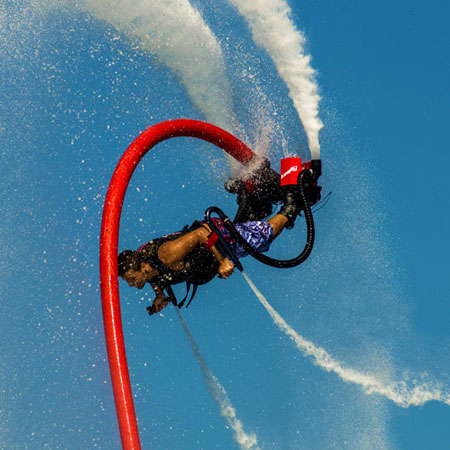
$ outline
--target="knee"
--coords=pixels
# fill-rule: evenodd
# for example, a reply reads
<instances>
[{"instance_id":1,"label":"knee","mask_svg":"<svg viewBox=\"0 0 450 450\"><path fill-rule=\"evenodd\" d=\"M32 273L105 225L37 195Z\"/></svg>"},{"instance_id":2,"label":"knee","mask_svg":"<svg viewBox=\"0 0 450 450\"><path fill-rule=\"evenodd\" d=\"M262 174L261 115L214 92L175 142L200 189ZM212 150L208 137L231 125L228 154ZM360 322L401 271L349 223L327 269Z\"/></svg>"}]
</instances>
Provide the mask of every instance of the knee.
<instances>
[{"instance_id":1,"label":"knee","mask_svg":"<svg viewBox=\"0 0 450 450\"><path fill-rule=\"evenodd\" d=\"M281 232L284 228L288 221L288 220L285 216L280 214L277 214L271 218L267 221L272 227L274 234L273 233L273 238L277 237Z\"/></svg>"}]
</instances>

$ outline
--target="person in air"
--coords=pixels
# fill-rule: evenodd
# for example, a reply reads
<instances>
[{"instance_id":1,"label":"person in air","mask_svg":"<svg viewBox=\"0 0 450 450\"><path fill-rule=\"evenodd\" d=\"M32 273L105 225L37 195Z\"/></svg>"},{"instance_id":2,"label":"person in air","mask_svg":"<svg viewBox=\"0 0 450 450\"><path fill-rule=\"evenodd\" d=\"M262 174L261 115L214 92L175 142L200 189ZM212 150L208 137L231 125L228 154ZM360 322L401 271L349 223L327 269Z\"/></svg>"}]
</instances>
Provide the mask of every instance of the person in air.
<instances>
[{"instance_id":1,"label":"person in air","mask_svg":"<svg viewBox=\"0 0 450 450\"><path fill-rule=\"evenodd\" d=\"M152 287L156 295L152 307L146 308L150 314L159 313L173 299L163 293L166 288L170 294L170 285L186 282L195 285L204 284L212 280L216 275L220 278L226 279L234 272L234 264L226 257L219 252L215 244L217 236L210 228L207 223L195 221L192 226L185 230L163 236L146 243L137 250L124 250L119 254L118 263L119 276L131 286L141 290L148 282ZM269 250L271 243L282 231L285 227L292 228L300 209L295 196L292 192L285 192L283 205L278 213L266 221L254 220L242 223L234 223L235 227L247 242L260 252L265 252ZM213 221L238 259L247 255L240 245L233 240L229 232L220 219L213 218Z\"/></svg>"}]
</instances>

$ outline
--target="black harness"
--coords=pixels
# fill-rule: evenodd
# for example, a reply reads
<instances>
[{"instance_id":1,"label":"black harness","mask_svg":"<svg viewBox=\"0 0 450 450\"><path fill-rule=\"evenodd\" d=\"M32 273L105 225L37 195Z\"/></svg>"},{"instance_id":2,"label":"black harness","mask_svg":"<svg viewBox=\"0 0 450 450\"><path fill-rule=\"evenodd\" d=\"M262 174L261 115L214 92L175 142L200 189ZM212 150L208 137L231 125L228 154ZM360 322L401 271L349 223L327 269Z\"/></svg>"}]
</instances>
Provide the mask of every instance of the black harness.
<instances>
[{"instance_id":1,"label":"black harness","mask_svg":"<svg viewBox=\"0 0 450 450\"><path fill-rule=\"evenodd\" d=\"M147 262L160 273L158 276L152 278L148 283L157 284L160 289L167 292L169 300L176 306L180 308L184 305L189 295L191 288L194 288L186 307L190 305L197 291L199 285L205 284L212 280L217 274L219 264L209 250L203 247L197 247L190 252L185 258L185 265L183 269L179 271L175 271L163 264L158 255L159 248L166 242L177 239L182 236L202 226L202 223L196 221L190 226L185 226L182 230L151 241L146 244L139 249L140 262ZM186 294L182 301L178 303L171 286L184 282L186 283Z\"/></svg>"}]
</instances>

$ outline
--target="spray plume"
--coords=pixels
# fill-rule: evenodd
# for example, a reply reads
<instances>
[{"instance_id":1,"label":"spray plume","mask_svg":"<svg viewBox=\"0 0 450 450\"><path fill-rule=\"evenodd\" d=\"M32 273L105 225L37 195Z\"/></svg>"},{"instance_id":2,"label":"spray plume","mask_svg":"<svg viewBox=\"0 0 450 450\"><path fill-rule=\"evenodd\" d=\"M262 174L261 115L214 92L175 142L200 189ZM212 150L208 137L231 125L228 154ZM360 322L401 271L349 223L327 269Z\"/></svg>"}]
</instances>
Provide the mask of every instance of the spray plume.
<instances>
[{"instance_id":1,"label":"spray plume","mask_svg":"<svg viewBox=\"0 0 450 450\"><path fill-rule=\"evenodd\" d=\"M320 96L318 94L318 87L314 77L315 73L310 64L310 56L304 53L305 38L295 26L290 17L291 11L285 0L229 0L247 20L256 43L262 46L273 60L280 76L288 87L290 96L301 120L307 136L312 159L320 159L319 132L323 125L318 116Z\"/></svg>"},{"instance_id":2,"label":"spray plume","mask_svg":"<svg viewBox=\"0 0 450 450\"><path fill-rule=\"evenodd\" d=\"M273 308L245 272L241 272L260 302L268 312L279 329L286 334L289 338L293 340L297 348L306 356L312 359L314 364L328 372L333 372L339 376L343 381L356 384L361 386L367 394L371 394L375 393L385 397L402 407L419 406L433 400L442 402L450 406L450 393L442 391L440 387L436 387L430 384L424 384L420 385L414 382L412 387L408 385L405 381L395 382L381 380L374 376L354 369L344 367L342 363L334 359L327 351L320 347L315 346L312 342L305 339L289 326L286 322Z\"/></svg>"},{"instance_id":3,"label":"spray plume","mask_svg":"<svg viewBox=\"0 0 450 450\"><path fill-rule=\"evenodd\" d=\"M227 396L225 389L218 381L208 368L204 359L201 354L185 321L178 308L175 308L179 318L197 361L202 371L206 385L210 393L219 406L221 415L226 421L228 425L234 432L234 438L242 450L259 450L257 443L257 439L254 434L248 435L243 429L243 423L236 417L236 412Z\"/></svg>"},{"instance_id":4,"label":"spray plume","mask_svg":"<svg viewBox=\"0 0 450 450\"><path fill-rule=\"evenodd\" d=\"M186 0L83 0L85 9L98 19L106 22L138 44L141 49L157 56L159 60L174 72L186 89L191 100L201 111L208 121L222 127L231 132L235 131L235 120L233 112L231 94L231 85L225 73L225 64L221 48L216 38L197 10Z\"/></svg>"}]
</instances>

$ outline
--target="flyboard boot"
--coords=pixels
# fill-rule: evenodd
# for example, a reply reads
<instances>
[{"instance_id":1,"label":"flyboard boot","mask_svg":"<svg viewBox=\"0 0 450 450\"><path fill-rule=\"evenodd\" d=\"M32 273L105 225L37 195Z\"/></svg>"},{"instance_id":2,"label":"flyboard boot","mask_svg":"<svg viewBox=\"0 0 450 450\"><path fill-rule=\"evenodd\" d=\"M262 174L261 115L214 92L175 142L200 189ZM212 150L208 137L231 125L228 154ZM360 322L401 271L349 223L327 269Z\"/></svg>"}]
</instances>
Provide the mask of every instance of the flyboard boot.
<instances>
[{"instance_id":1,"label":"flyboard boot","mask_svg":"<svg viewBox=\"0 0 450 450\"><path fill-rule=\"evenodd\" d=\"M302 170L301 159L297 157L290 158L285 158L281 160L281 171L280 182L284 195L284 200L283 205L278 214L284 215L288 220L285 228L290 229L294 228L295 220L301 211L300 204L301 201L298 187L298 178L301 171Z\"/></svg>"},{"instance_id":2,"label":"flyboard boot","mask_svg":"<svg viewBox=\"0 0 450 450\"><path fill-rule=\"evenodd\" d=\"M284 193L284 203L279 213L288 218L288 222L286 228L290 229L294 227L294 223L297 216L300 215L301 211L314 205L320 201L321 195L321 187L317 185L317 181L321 174L321 164L320 160L315 160L302 163L301 157L288 157L281 160L281 174L280 179L281 183L281 187Z\"/></svg>"}]
</instances>

